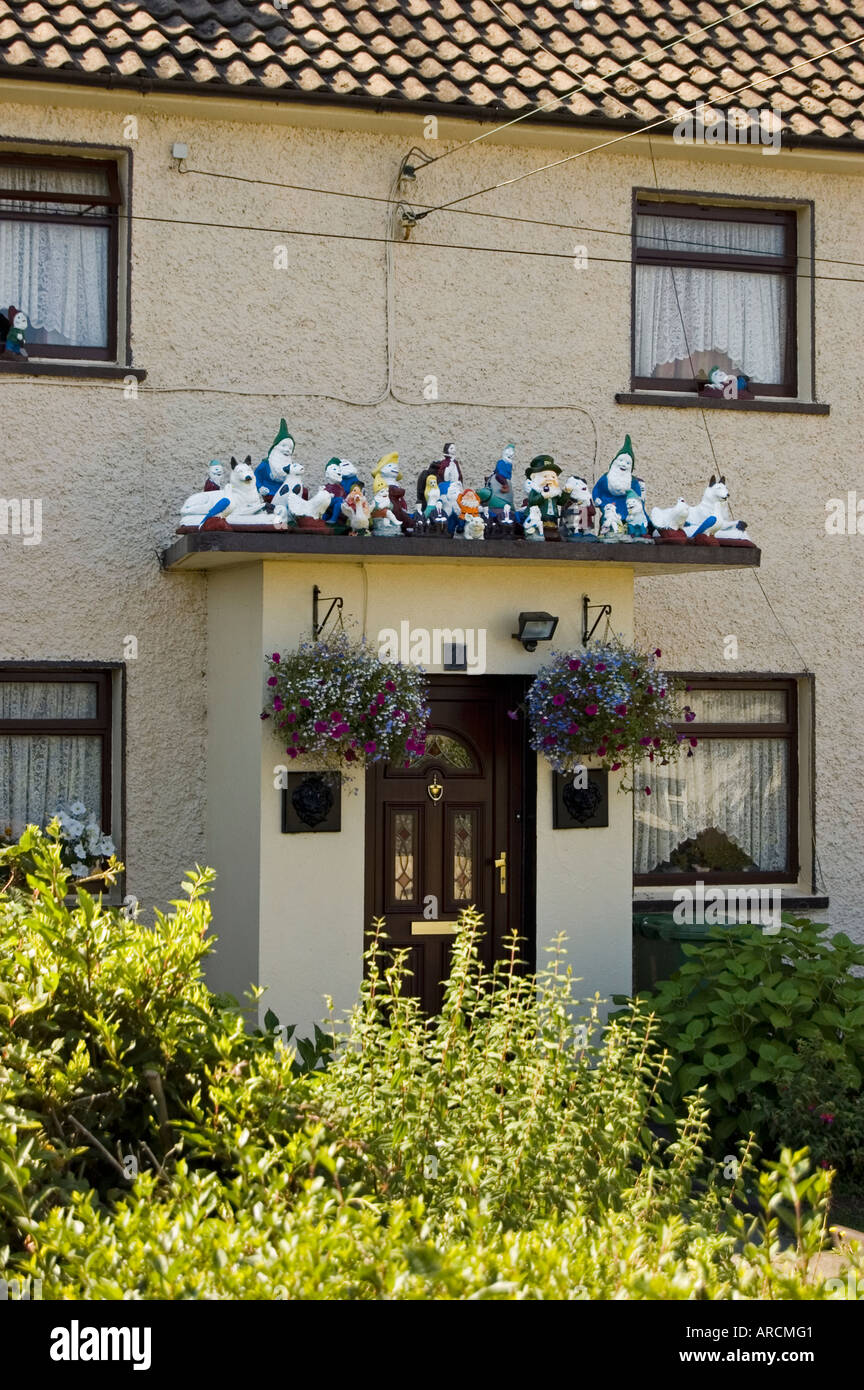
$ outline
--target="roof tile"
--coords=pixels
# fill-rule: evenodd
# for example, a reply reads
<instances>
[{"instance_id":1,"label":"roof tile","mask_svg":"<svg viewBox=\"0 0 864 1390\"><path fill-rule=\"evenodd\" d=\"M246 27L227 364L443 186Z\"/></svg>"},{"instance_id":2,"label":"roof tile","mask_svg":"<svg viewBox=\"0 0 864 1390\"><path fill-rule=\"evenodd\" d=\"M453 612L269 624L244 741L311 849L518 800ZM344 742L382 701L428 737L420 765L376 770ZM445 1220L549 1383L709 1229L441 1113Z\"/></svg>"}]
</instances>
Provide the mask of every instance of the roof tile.
<instances>
[{"instance_id":1,"label":"roof tile","mask_svg":"<svg viewBox=\"0 0 864 1390\"><path fill-rule=\"evenodd\" d=\"M41 70L67 81L97 76L135 83L144 74L156 84L233 88L247 92L328 92L335 102L371 98L506 115L546 104L562 120L649 121L683 104L736 102L775 103L799 137L826 136L836 141L864 143L864 53L841 45L864 39L861 0L770 0L745 13L730 13L722 0L575 0L506 0L304 0L40 0L0 0L0 75ZM772 80L748 88L763 73Z\"/></svg>"}]
</instances>

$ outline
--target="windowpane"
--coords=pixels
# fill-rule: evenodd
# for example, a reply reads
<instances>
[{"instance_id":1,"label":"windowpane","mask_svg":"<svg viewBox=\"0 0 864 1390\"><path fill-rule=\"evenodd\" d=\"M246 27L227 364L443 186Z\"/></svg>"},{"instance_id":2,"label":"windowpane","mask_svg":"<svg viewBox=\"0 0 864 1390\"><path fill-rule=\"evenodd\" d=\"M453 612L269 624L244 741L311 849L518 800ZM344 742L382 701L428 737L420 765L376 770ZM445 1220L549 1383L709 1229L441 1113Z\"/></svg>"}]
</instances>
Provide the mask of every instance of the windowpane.
<instances>
[{"instance_id":1,"label":"windowpane","mask_svg":"<svg viewBox=\"0 0 864 1390\"><path fill-rule=\"evenodd\" d=\"M719 255L783 256L785 252L786 226L768 223L750 223L734 220L638 215L637 220L637 244L641 247L677 253L695 253Z\"/></svg>"},{"instance_id":2,"label":"windowpane","mask_svg":"<svg viewBox=\"0 0 864 1390\"><path fill-rule=\"evenodd\" d=\"M698 689L691 692L691 703L698 723L778 723L785 724L787 720L787 694L785 690L712 689Z\"/></svg>"},{"instance_id":3,"label":"windowpane","mask_svg":"<svg viewBox=\"0 0 864 1390\"><path fill-rule=\"evenodd\" d=\"M472 811L454 813L451 823L452 845L451 843L452 865L453 898L458 901L470 901L474 895L473 876L475 830L474 828L475 816Z\"/></svg>"},{"instance_id":4,"label":"windowpane","mask_svg":"<svg viewBox=\"0 0 864 1390\"><path fill-rule=\"evenodd\" d=\"M404 812L395 814L393 825L393 892L395 900L411 902L416 898L415 879L416 845L416 812Z\"/></svg>"},{"instance_id":5,"label":"windowpane","mask_svg":"<svg viewBox=\"0 0 864 1390\"><path fill-rule=\"evenodd\" d=\"M788 334L790 281L785 275L731 270L635 265L636 377L691 379L715 365L734 373L743 372L758 383L782 385L788 376Z\"/></svg>"},{"instance_id":6,"label":"windowpane","mask_svg":"<svg viewBox=\"0 0 864 1390\"><path fill-rule=\"evenodd\" d=\"M788 868L789 746L788 739L762 738L741 740L701 738L693 758L665 767L645 763L636 778L634 825L634 866L636 874L725 871L732 877L748 871L781 872ZM652 788L650 797L643 794L646 783Z\"/></svg>"},{"instance_id":7,"label":"windowpane","mask_svg":"<svg viewBox=\"0 0 864 1390\"><path fill-rule=\"evenodd\" d=\"M98 711L98 686L92 682L67 682L0 681L0 720L59 719L96 719Z\"/></svg>"},{"instance_id":8,"label":"windowpane","mask_svg":"<svg viewBox=\"0 0 864 1390\"><path fill-rule=\"evenodd\" d=\"M60 803L80 800L101 824L102 817L102 741L98 735L37 734L0 734L0 834L17 838L28 823L46 824Z\"/></svg>"},{"instance_id":9,"label":"windowpane","mask_svg":"<svg viewBox=\"0 0 864 1390\"><path fill-rule=\"evenodd\" d=\"M10 303L27 314L31 324L26 337L29 345L45 344L107 348L109 343L108 298L109 235L108 227L47 221L22 221L0 214L0 282L4 287L3 309Z\"/></svg>"},{"instance_id":10,"label":"windowpane","mask_svg":"<svg viewBox=\"0 0 864 1390\"><path fill-rule=\"evenodd\" d=\"M414 760L410 765L413 770L420 770L426 766L441 762L456 769L465 771L474 769L475 765L471 752L464 743L454 737L435 731L429 731L426 736L424 754Z\"/></svg>"}]
</instances>

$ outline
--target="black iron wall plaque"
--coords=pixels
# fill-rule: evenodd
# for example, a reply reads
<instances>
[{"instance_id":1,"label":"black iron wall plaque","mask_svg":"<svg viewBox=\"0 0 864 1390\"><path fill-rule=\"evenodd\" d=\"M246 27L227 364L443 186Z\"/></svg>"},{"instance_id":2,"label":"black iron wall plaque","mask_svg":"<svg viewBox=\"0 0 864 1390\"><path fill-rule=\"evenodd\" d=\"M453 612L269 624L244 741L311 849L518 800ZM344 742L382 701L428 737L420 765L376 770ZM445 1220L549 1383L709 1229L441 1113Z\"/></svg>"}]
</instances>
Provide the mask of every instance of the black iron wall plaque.
<instances>
[{"instance_id":1,"label":"black iron wall plaque","mask_svg":"<svg viewBox=\"0 0 864 1390\"><path fill-rule=\"evenodd\" d=\"M608 773L601 769L588 769L585 787L574 786L573 774L553 773L553 829L575 828L608 828Z\"/></svg>"},{"instance_id":2,"label":"black iron wall plaque","mask_svg":"<svg viewBox=\"0 0 864 1390\"><path fill-rule=\"evenodd\" d=\"M285 773L286 785L282 791L282 833L290 834L332 832L341 830L341 773Z\"/></svg>"}]
</instances>

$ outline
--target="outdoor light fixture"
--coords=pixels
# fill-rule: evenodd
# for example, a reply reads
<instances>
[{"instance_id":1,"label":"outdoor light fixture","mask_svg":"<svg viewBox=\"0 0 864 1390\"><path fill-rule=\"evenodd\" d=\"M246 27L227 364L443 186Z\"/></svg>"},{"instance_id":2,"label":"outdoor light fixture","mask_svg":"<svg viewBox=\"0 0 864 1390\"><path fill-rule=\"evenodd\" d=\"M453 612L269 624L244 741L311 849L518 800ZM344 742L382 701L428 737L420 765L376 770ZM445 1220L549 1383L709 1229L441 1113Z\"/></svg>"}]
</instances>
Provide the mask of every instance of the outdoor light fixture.
<instances>
[{"instance_id":1,"label":"outdoor light fixture","mask_svg":"<svg viewBox=\"0 0 864 1390\"><path fill-rule=\"evenodd\" d=\"M521 612L518 617L518 631L512 634L513 638L520 641L527 652L535 651L539 642L551 640L555 632L559 620L557 616L542 612Z\"/></svg>"}]
</instances>

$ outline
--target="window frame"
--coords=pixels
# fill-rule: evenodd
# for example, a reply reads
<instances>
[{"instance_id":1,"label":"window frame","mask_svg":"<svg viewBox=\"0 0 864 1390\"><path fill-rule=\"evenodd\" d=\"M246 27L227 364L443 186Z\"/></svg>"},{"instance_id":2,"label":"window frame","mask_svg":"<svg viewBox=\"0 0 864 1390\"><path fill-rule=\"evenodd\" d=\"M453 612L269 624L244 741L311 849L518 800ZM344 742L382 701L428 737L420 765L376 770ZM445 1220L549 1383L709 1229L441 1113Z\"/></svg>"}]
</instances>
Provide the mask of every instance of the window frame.
<instances>
[{"instance_id":1,"label":"window frame","mask_svg":"<svg viewBox=\"0 0 864 1390\"><path fill-rule=\"evenodd\" d=\"M114 668L99 665L91 666L0 664L0 683L84 683L97 685L97 712L94 718L0 719L0 733L15 734L54 733L99 735L101 747L101 801L100 824L104 832L111 834L115 823L113 760L115 727L113 682Z\"/></svg>"},{"instance_id":2,"label":"window frame","mask_svg":"<svg viewBox=\"0 0 864 1390\"><path fill-rule=\"evenodd\" d=\"M800 743L798 681L793 677L733 677L701 673L669 672L687 683L691 693L701 690L782 690L787 695L786 720L782 723L759 722L751 723L715 723L696 721L675 725L676 729L699 740L715 738L747 739L772 737L786 739L788 747L787 828L787 857L784 869L744 871L731 875L728 870L637 873L633 872L634 888L665 886L691 887L698 882L723 885L774 884L797 883L800 877L799 834Z\"/></svg>"},{"instance_id":3,"label":"window frame","mask_svg":"<svg viewBox=\"0 0 864 1390\"><path fill-rule=\"evenodd\" d=\"M634 191L632 219L631 320L631 391L699 393L700 383L697 378L645 377L636 375L637 341L636 296L637 274L639 266L663 266L689 269L734 270L787 276L790 282L787 295L787 378L779 383L751 382L750 390L758 397L797 398L799 371L797 287L798 264L798 207L712 203L708 199L695 201L676 201L670 194L650 198L646 192ZM703 252L684 252L638 246L638 216L670 217L737 222L760 222L785 228L784 255L779 257Z\"/></svg>"},{"instance_id":4,"label":"window frame","mask_svg":"<svg viewBox=\"0 0 864 1390\"><path fill-rule=\"evenodd\" d=\"M77 361L116 362L118 358L119 318L119 215L123 200L119 167L116 159L5 151L0 145L0 201L37 202L42 201L69 205L69 213L17 212L11 209L0 209L0 220L27 223L103 227L108 229L107 347L31 343L27 343L28 361ZM88 200L87 196L75 193L31 192L2 188L3 165L50 169L55 168L100 169L106 173L108 180L108 193ZM100 207L105 211L99 216L87 216L70 210L75 207ZM0 363L11 361L4 352L0 357Z\"/></svg>"}]
</instances>

